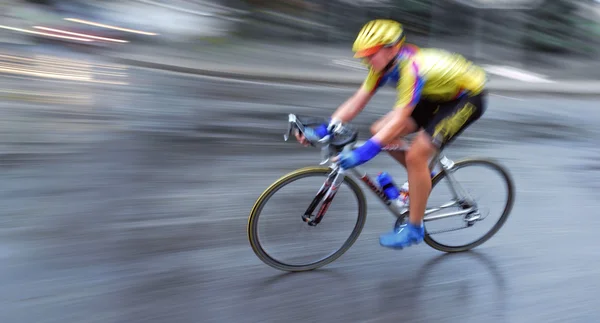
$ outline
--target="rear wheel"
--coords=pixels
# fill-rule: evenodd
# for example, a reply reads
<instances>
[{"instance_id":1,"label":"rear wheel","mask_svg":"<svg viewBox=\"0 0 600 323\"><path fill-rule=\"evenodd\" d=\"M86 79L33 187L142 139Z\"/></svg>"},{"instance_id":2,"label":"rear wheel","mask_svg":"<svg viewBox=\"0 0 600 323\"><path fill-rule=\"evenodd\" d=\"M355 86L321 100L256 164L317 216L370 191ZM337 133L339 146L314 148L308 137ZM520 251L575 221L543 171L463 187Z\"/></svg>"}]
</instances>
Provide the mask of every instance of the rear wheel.
<instances>
[{"instance_id":1,"label":"rear wheel","mask_svg":"<svg viewBox=\"0 0 600 323\"><path fill-rule=\"evenodd\" d=\"M331 203L342 206L347 207L347 211L342 213L342 219L335 219L331 213L331 208L324 214L320 223L314 226L309 225L303 218L305 211L310 205L321 185L326 182L332 171L329 167L307 167L292 172L282 177L275 182L260 195L250 213L248 225L248 236L251 247L260 260L266 264L278 270L295 272L313 270L331 263L345 253L355 242L363 229L366 219L366 199L358 183L350 177L345 177ZM313 239L303 239L296 248L290 244L290 240L297 234L279 234L282 239L277 247L284 250L281 257L275 255L275 251L269 251L265 246L267 239L260 238L259 221L265 217L264 211L268 204L279 212L285 210L283 217L279 216L272 222L278 233L292 227L300 227L301 231L311 234L316 234ZM340 243L333 251L316 260L307 260L312 255L319 252L314 251L336 237L340 238ZM352 228L346 237L339 229L333 229L329 232L320 232L343 222L355 214L356 220L348 220L348 226ZM284 200L279 203L271 201L281 189L293 187L288 197L283 193ZM356 206L351 206L351 201L346 202L341 195L345 189L341 188L348 188L350 197L356 201ZM291 255L295 249L305 254L285 261L282 257ZM323 197L315 201L314 214L318 212L323 203ZM297 181L307 179L315 181L311 184L299 185ZM300 191L304 188L309 190L304 200ZM308 245L315 242L314 249ZM285 225L284 221L289 221Z\"/></svg>"},{"instance_id":2,"label":"rear wheel","mask_svg":"<svg viewBox=\"0 0 600 323\"><path fill-rule=\"evenodd\" d=\"M432 180L432 190L428 202L428 209L435 208L452 201L457 203L454 210L445 209L438 212L445 213L459 211L474 207L474 211L468 214L427 221L427 217L432 218L436 213L426 215L424 223L425 229L424 241L431 247L440 251L450 253L467 251L481 245L497 233L507 220L514 203L514 184L507 170L494 161L483 159L466 159L455 163L451 171L453 177L458 183L473 199L475 203L468 202L464 200L455 201L453 193L443 199L441 193L435 189L445 187L450 188L450 181L445 171L438 173ZM486 195L497 197L501 200L497 213L499 217L497 221L484 221L491 213L487 206L480 203L474 195ZM462 238L468 233L479 231L483 232L475 234L476 238L468 242L458 243L443 242L441 236ZM407 212L405 217L399 218L396 223L396 228L404 224L409 216ZM468 186L475 181L484 181L479 187L475 188ZM441 223L452 222L447 228L437 228ZM483 228L483 223L491 225L489 229ZM470 174L463 180L460 176L466 173ZM443 182L449 185L437 185Z\"/></svg>"}]
</instances>

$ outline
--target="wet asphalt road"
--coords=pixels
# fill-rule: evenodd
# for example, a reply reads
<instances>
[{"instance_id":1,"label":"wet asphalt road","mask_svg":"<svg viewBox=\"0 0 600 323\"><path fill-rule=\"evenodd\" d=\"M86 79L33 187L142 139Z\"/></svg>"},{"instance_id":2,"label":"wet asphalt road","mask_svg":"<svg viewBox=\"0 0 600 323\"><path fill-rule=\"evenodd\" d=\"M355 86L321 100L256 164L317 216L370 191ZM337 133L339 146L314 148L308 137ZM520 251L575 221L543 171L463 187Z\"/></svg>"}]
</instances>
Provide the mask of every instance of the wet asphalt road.
<instances>
[{"instance_id":1,"label":"wet asphalt road","mask_svg":"<svg viewBox=\"0 0 600 323\"><path fill-rule=\"evenodd\" d=\"M264 265L251 253L246 234L247 215L255 199L272 181L293 169L318 163L318 151L282 141L287 113L325 116L351 93L346 89L291 87L221 81L138 69L126 69L126 85L2 77L2 88L60 94L58 103L48 103L49 97L27 95L4 97L0 104L3 113L1 177L0 276L3 286L0 295L0 322L313 322L591 322L600 319L598 229L600 225L598 214L600 114L596 100L553 97L491 97L488 113L446 152L455 158L477 155L496 158L511 171L517 187L516 202L511 217L498 234L474 252L446 256L422 244L399 252L378 247L378 234L390 229L393 220L370 195L367 225L358 241L341 259L318 271L300 274L284 274ZM365 140L368 125L385 112L395 97L384 91L356 121ZM384 170L392 171L397 181L405 180L405 173L386 156L380 156L365 168L372 174Z\"/></svg>"}]
</instances>

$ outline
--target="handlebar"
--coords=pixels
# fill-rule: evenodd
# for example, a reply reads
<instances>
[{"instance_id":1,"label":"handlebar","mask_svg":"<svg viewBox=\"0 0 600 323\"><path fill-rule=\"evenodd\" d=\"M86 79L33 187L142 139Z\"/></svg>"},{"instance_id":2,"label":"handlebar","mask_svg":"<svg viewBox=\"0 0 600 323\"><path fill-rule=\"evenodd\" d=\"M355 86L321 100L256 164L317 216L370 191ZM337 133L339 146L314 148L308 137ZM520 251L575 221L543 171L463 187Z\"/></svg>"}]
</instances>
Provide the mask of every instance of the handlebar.
<instances>
[{"instance_id":1,"label":"handlebar","mask_svg":"<svg viewBox=\"0 0 600 323\"><path fill-rule=\"evenodd\" d=\"M320 164L322 165L328 162L329 158L339 153L345 149L350 148L356 143L358 136L358 132L347 125L339 126L331 133L316 142L309 142L314 148L316 144L321 145L321 149L323 160ZM293 114L289 114L288 119L288 128L286 134L284 134L284 140L288 141L294 130L297 129L303 134L305 133L305 127L312 125L320 125L327 121L321 118L300 118Z\"/></svg>"}]
</instances>

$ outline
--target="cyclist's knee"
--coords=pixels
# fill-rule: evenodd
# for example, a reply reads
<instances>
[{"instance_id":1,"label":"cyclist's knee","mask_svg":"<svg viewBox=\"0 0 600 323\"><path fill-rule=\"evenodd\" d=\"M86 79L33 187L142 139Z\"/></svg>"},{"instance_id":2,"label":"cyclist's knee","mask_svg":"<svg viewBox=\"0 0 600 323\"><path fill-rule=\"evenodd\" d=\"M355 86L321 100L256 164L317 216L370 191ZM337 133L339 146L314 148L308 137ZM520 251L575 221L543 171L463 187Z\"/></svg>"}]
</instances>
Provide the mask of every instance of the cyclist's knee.
<instances>
[{"instance_id":1,"label":"cyclist's knee","mask_svg":"<svg viewBox=\"0 0 600 323\"><path fill-rule=\"evenodd\" d=\"M385 117L381 119L372 124L370 128L370 131L372 135L376 135L385 125L388 121L386 117Z\"/></svg>"},{"instance_id":2,"label":"cyclist's knee","mask_svg":"<svg viewBox=\"0 0 600 323\"><path fill-rule=\"evenodd\" d=\"M406 162L409 167L412 165L415 166L426 164L428 164L430 158L436 149L431 140L430 141L427 135L421 134L415 140L406 154Z\"/></svg>"},{"instance_id":3,"label":"cyclist's knee","mask_svg":"<svg viewBox=\"0 0 600 323\"><path fill-rule=\"evenodd\" d=\"M408 167L414 166L418 166L419 165L427 162L427 158L422 149L415 149L418 148L413 146L407 151L406 156L406 163Z\"/></svg>"},{"instance_id":4,"label":"cyclist's knee","mask_svg":"<svg viewBox=\"0 0 600 323\"><path fill-rule=\"evenodd\" d=\"M371 125L370 130L371 134L374 135L376 134L389 122L393 115L393 111L389 112L384 116L375 122Z\"/></svg>"}]
</instances>

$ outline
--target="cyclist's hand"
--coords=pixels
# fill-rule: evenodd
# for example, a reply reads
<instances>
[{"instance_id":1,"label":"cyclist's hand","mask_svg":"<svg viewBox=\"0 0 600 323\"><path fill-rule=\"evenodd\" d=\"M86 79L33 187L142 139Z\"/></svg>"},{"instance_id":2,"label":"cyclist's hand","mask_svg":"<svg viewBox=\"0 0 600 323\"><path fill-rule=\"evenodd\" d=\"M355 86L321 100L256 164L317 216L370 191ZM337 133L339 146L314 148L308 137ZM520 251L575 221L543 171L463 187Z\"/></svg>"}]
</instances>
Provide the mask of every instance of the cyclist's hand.
<instances>
[{"instance_id":1,"label":"cyclist's hand","mask_svg":"<svg viewBox=\"0 0 600 323\"><path fill-rule=\"evenodd\" d=\"M327 133L332 134L330 133L335 133L339 131L343 128L343 122L338 119L332 119L328 125L327 128Z\"/></svg>"},{"instance_id":2,"label":"cyclist's hand","mask_svg":"<svg viewBox=\"0 0 600 323\"><path fill-rule=\"evenodd\" d=\"M339 161L339 165L343 168L346 169L350 169L359 165L363 163L363 161L361 161L361 157L358 152L354 151L349 151L351 152L344 152L337 156L332 159L332 161L337 162Z\"/></svg>"},{"instance_id":3,"label":"cyclist's hand","mask_svg":"<svg viewBox=\"0 0 600 323\"><path fill-rule=\"evenodd\" d=\"M321 139L327 135L328 131L328 124L323 124L315 128L306 127L303 134L296 130L295 134L296 138L299 142L305 146L310 145L310 142L315 142Z\"/></svg>"},{"instance_id":4,"label":"cyclist's hand","mask_svg":"<svg viewBox=\"0 0 600 323\"><path fill-rule=\"evenodd\" d=\"M333 162L338 162L341 167L345 169L349 169L365 163L375 157L382 149L380 144L372 138L366 142L366 143L355 149L351 151L345 151L340 154L332 159Z\"/></svg>"},{"instance_id":5,"label":"cyclist's hand","mask_svg":"<svg viewBox=\"0 0 600 323\"><path fill-rule=\"evenodd\" d=\"M295 131L295 136L298 142L302 144L302 145L306 147L310 145L309 142L301 132L297 129Z\"/></svg>"}]
</instances>

